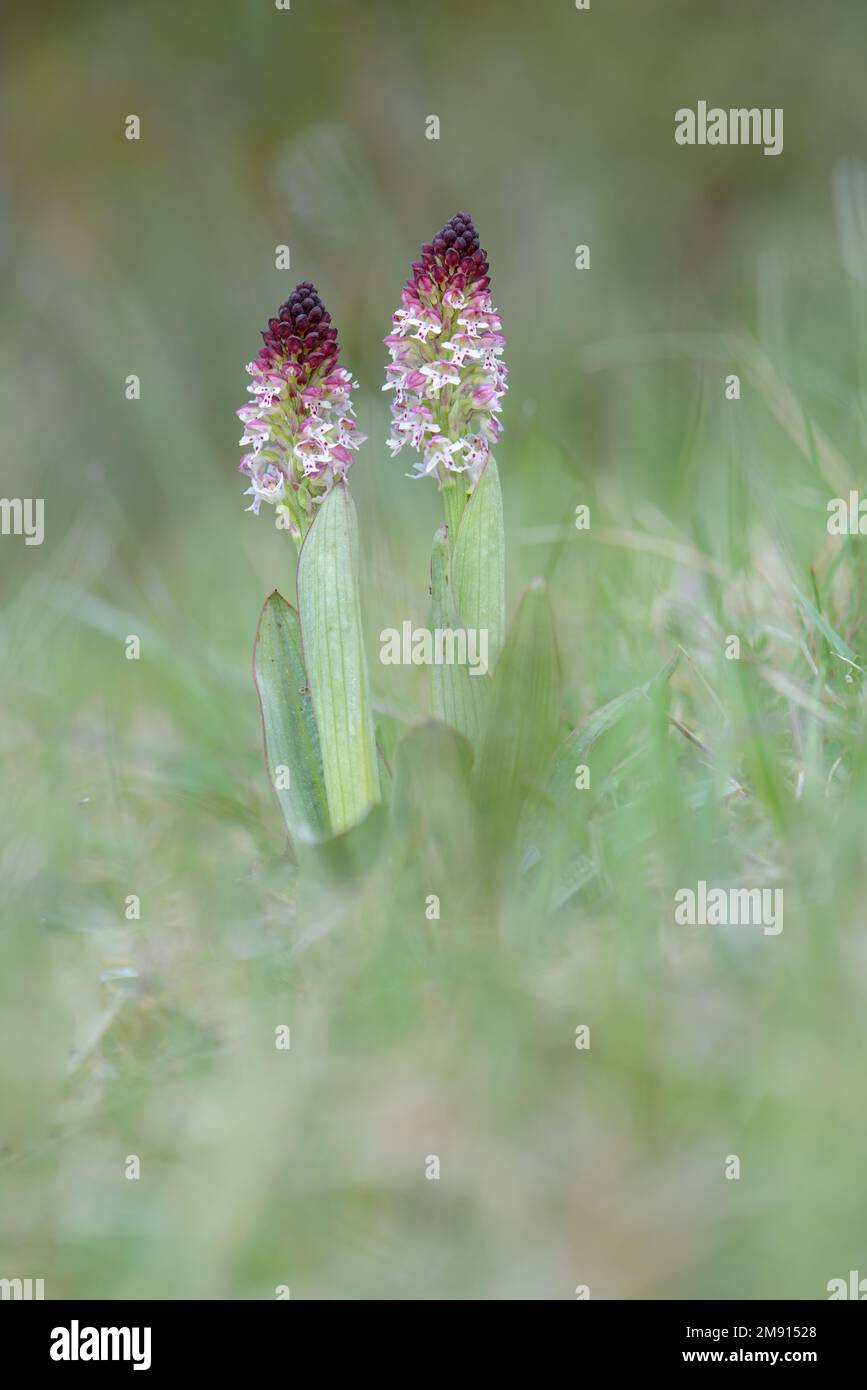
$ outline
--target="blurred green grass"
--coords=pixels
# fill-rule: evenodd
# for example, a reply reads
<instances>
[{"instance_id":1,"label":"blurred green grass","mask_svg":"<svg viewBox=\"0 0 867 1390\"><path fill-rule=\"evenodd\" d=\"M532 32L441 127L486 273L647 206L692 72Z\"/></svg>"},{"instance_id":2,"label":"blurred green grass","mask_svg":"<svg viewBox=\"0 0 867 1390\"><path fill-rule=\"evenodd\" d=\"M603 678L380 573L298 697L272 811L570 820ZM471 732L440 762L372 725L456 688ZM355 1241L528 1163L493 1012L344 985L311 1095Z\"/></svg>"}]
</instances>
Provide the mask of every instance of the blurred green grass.
<instances>
[{"instance_id":1,"label":"blurred green grass","mask_svg":"<svg viewBox=\"0 0 867 1390\"><path fill-rule=\"evenodd\" d=\"M715 15L678 2L576 13L565 4L438 7L439 43L420 4L298 4L285 16L263 4L50 6L13 13L4 50L0 241L6 310L0 337L2 494L46 498L45 546L0 541L3 803L0 969L0 1276L45 1277L48 1297L270 1297L285 1282L295 1298L569 1298L585 1282L595 1297L823 1297L828 1279L865 1265L865 727L862 677L844 668L796 588L864 660L864 561L858 538L830 545L825 502L863 483L866 245L856 217L867 116L859 100L865 17L860 4L782 5L763 19L740 1ZM372 675L386 753L430 712L426 671L378 664L378 631L428 618L427 563L440 500L387 458L382 337L416 246L459 206L471 211L489 251L511 373L502 449L510 611L533 575L548 579L559 630L566 728L678 658L668 697L604 736L593 755L593 792L564 824L563 849L580 886L552 910L550 878L491 848L442 860L450 836L470 847L477 829L463 791L420 740L413 777L431 796L368 871L348 883L289 853L264 771L250 661L257 610L271 588L293 593L288 539L240 510L236 407L260 325L288 288L272 248L290 243L294 278L313 278L336 316L369 441L354 469ZM782 936L674 929L673 890L698 880L784 885ZM698 98L786 108L786 153L676 148L673 110ZM743 399L725 402L722 380L740 370ZM591 242L592 270L573 270L575 244ZM123 141L123 118L142 116L142 142ZM444 121L438 145L422 138L429 111ZM141 402L123 399L127 372L142 376ZM741 1182L722 1177L728 1153L742 1156ZM723 639L741 635L742 661L725 661ZM591 531L573 528L576 504L591 505ZM126 1155L142 1157L141 1181L124 1179ZM441 921L425 920L427 894L441 895ZM123 656L128 633L142 637L141 661ZM274 1049L277 1025L291 1025L291 1051ZM423 1179L430 1153L441 1156L441 1182ZM127 895L141 896L141 921L124 919ZM573 1047L579 1023L593 1030L588 1053Z\"/></svg>"}]
</instances>

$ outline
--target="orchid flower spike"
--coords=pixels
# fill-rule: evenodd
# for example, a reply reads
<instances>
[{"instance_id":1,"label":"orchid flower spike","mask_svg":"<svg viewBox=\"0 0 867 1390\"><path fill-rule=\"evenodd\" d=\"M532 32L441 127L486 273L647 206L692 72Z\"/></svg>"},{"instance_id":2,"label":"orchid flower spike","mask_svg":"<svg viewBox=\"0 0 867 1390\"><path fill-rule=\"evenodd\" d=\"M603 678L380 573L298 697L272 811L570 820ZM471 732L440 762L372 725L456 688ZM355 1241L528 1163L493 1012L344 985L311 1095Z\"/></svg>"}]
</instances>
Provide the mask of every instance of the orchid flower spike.
<instances>
[{"instance_id":1,"label":"orchid flower spike","mask_svg":"<svg viewBox=\"0 0 867 1390\"><path fill-rule=\"evenodd\" d=\"M436 475L443 490L462 480L464 494L473 491L502 428L499 418L508 373L501 356L505 345L500 318L490 299L487 257L470 216L459 212L424 246L402 293L401 307L394 313L392 331L385 339L391 358L384 390L393 390L391 448L394 456L407 444L419 454L413 476Z\"/></svg>"},{"instance_id":2,"label":"orchid flower spike","mask_svg":"<svg viewBox=\"0 0 867 1390\"><path fill-rule=\"evenodd\" d=\"M288 530L299 544L308 529L316 510L335 482L346 476L355 452L367 437L358 430L350 395L359 385L339 362L337 332L313 284L302 281L280 307L262 334L264 343L256 359L245 368L253 380L247 389L254 399L236 411L245 426L240 444L251 446L242 458L238 469L249 478L250 511L258 514L263 501L275 505L277 526Z\"/></svg>"}]
</instances>

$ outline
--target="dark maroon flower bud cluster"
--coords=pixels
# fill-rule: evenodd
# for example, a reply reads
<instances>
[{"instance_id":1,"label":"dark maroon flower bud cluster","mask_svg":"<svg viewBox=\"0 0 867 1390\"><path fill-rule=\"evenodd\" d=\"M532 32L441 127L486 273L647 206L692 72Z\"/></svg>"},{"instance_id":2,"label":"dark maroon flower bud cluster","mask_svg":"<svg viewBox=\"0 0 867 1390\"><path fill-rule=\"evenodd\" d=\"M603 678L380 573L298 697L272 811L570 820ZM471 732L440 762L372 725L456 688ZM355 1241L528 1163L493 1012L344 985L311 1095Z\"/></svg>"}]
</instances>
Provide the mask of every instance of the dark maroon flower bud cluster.
<instances>
[{"instance_id":1,"label":"dark maroon flower bud cluster","mask_svg":"<svg viewBox=\"0 0 867 1390\"><path fill-rule=\"evenodd\" d=\"M276 360L290 360L298 364L296 378L301 385L324 363L333 364L339 352L337 329L331 326L331 318L312 282L301 282L277 311L276 317L269 319L268 328L262 334L264 345L259 354L259 360L265 365L271 365Z\"/></svg>"},{"instance_id":2,"label":"dark maroon flower bud cluster","mask_svg":"<svg viewBox=\"0 0 867 1390\"><path fill-rule=\"evenodd\" d=\"M466 213L458 213L438 232L431 242L421 247L421 259L413 263L413 275L407 285L423 293L431 293L435 282L442 290L453 289L473 292L486 290L490 285L488 260L471 218Z\"/></svg>"}]
</instances>

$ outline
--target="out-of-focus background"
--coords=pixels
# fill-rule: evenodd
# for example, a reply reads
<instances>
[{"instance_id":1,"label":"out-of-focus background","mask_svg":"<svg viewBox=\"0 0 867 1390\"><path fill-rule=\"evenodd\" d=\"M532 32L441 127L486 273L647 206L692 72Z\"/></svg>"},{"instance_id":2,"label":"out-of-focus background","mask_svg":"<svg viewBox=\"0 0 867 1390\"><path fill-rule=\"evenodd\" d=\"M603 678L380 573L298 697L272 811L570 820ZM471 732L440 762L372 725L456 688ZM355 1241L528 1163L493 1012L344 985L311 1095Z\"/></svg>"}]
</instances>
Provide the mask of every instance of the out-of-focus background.
<instances>
[{"instance_id":1,"label":"out-of-focus background","mask_svg":"<svg viewBox=\"0 0 867 1390\"><path fill-rule=\"evenodd\" d=\"M828 538L826 502L866 483L867 196L863 2L642 0L454 3L229 0L81 3L6 6L0 62L0 494L45 499L45 544L0 536L3 801L0 973L0 1277L45 1278L47 1297L271 1298L282 1284L297 1298L569 1298L585 1283L594 1297L824 1297L827 1280L867 1266L865 821L864 538ZM457 210L470 212L488 250L511 376L498 459L505 497L510 609L533 575L549 581L564 671L564 729L677 658L666 712L611 733L563 846L575 881L541 911L524 865L494 866L484 848L458 873L429 853L465 825L468 794L435 757L422 766L419 833L349 884L293 858L263 767L249 657L259 606L274 586L293 597L294 556L287 536L243 511L236 416L261 328L298 279L314 280L338 324L368 442L354 466L372 680L385 745L430 713L427 671L378 663L379 630L428 620L427 564L441 499L388 455L383 338L417 247ZM784 932L674 927L672 894L697 882L784 887ZM784 152L675 145L674 110L708 104L784 108ZM590 531L574 530L576 505L591 506ZM441 921L425 920L428 893L441 895ZM727 635L740 636L741 661L725 660ZM291 1027L291 1050L274 1048L277 1026ZM728 374L740 375L741 399L725 400ZM141 400L125 399L127 375L140 377ZM141 139L123 138L128 115L140 117Z\"/></svg>"}]
</instances>

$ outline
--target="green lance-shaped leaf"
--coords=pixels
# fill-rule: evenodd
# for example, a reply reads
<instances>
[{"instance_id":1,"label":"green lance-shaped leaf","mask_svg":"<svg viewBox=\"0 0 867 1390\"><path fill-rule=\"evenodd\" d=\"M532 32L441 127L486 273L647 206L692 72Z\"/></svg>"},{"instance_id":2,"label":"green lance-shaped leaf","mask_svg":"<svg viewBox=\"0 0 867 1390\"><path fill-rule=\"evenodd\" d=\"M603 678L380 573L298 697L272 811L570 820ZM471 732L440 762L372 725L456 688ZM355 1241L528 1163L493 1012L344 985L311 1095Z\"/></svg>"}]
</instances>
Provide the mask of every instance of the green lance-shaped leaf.
<instances>
[{"instance_id":1,"label":"green lance-shaped leaf","mask_svg":"<svg viewBox=\"0 0 867 1390\"><path fill-rule=\"evenodd\" d=\"M490 458L469 500L458 528L457 538L452 537L454 594L458 611L467 627L487 631L490 670L494 669L505 639L505 546L502 498L496 462Z\"/></svg>"},{"instance_id":2,"label":"green lance-shaped leaf","mask_svg":"<svg viewBox=\"0 0 867 1390\"><path fill-rule=\"evenodd\" d=\"M329 833L329 817L317 726L310 696L302 649L299 615L276 590L263 605L257 629L254 651L254 676L261 708L267 765L290 835L301 844L317 841Z\"/></svg>"},{"instance_id":3,"label":"green lance-shaped leaf","mask_svg":"<svg viewBox=\"0 0 867 1390\"><path fill-rule=\"evenodd\" d=\"M544 778L560 729L560 671L552 611L544 580L538 578L529 585L522 598L493 680L486 728L479 763L479 780L490 810L497 820L511 824L528 794L537 792Z\"/></svg>"},{"instance_id":4,"label":"green lance-shaped leaf","mask_svg":"<svg viewBox=\"0 0 867 1390\"><path fill-rule=\"evenodd\" d=\"M361 820L370 806L380 800L379 776L359 599L357 522L354 504L345 483L338 483L323 501L302 546L298 566L298 600L306 666L319 734L331 825L335 833L346 831Z\"/></svg>"},{"instance_id":5,"label":"green lance-shaped leaf","mask_svg":"<svg viewBox=\"0 0 867 1390\"><path fill-rule=\"evenodd\" d=\"M489 665L488 637L481 639L479 634L468 635L456 607L451 582L451 560L445 528L441 528L435 535L431 562L432 628L442 635L443 654L469 656L471 640L475 645L472 651L478 663L474 669L466 661L435 661L432 670L433 709L436 717L463 734L475 745L481 732L484 704L492 681L478 660L482 653Z\"/></svg>"}]
</instances>

